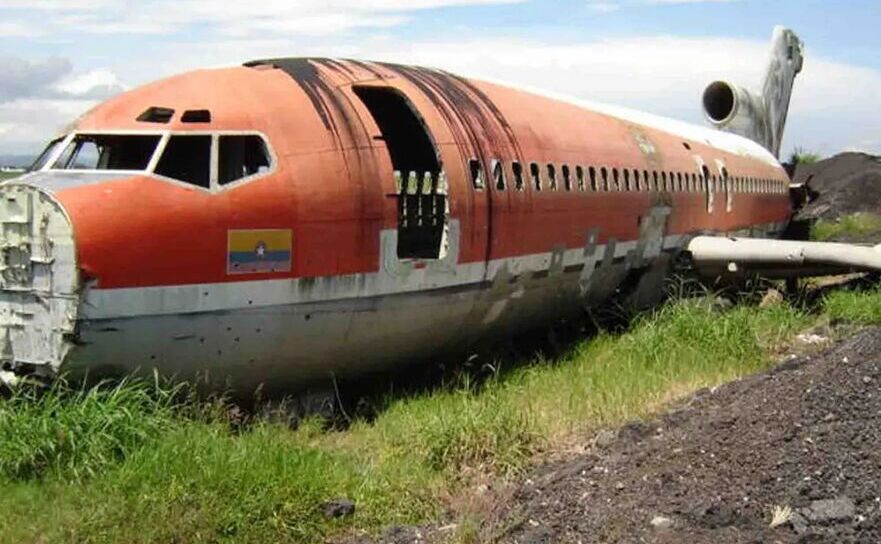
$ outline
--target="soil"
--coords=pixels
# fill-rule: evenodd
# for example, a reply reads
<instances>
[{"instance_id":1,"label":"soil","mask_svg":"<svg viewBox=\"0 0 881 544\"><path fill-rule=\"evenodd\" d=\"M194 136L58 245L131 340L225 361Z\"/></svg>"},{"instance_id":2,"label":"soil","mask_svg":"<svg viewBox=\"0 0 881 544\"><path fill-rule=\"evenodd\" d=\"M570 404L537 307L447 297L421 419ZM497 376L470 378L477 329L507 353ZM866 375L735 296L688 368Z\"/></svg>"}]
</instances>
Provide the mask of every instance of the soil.
<instances>
[{"instance_id":1,"label":"soil","mask_svg":"<svg viewBox=\"0 0 881 544\"><path fill-rule=\"evenodd\" d=\"M797 184L807 184L811 194L810 202L799 213L796 219L834 219L847 215L860 212L867 212L881 215L881 157L860 153L843 153L813 164L799 165L796 170L793 181Z\"/></svg>"},{"instance_id":2,"label":"soil","mask_svg":"<svg viewBox=\"0 0 881 544\"><path fill-rule=\"evenodd\" d=\"M604 431L583 444L582 453L564 455L486 500L490 513L475 542L530 544L615 542L620 543L881 543L881 328L868 328L813 355L789 355L772 370L709 390L702 390L655 420L630 423L615 431ZM363 536L346 542L396 544L456 542L456 525L423 527L394 527L377 541ZM807 344L830 342L828 330L802 336ZM771 526L775 508L781 514L776 527Z\"/></svg>"},{"instance_id":3,"label":"soil","mask_svg":"<svg viewBox=\"0 0 881 544\"><path fill-rule=\"evenodd\" d=\"M544 466L518 486L510 503L498 510L495 524L486 536L493 541L525 544L595 542L723 543L758 542L881 542L881 328L866 329L819 355L791 358L771 371L698 393L683 405L654 421L632 423L615 432L598 435L585 454ZM774 508L793 512L775 528L770 528Z\"/></svg>"}]
</instances>

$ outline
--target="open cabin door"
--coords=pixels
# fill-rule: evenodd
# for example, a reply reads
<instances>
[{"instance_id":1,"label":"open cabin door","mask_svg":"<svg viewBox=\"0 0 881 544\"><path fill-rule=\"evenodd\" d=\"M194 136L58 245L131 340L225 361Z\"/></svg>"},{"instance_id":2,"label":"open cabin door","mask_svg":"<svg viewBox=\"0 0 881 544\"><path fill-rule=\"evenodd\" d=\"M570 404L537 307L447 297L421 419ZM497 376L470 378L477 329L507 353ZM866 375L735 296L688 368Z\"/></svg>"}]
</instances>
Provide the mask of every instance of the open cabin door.
<instances>
[{"instance_id":1,"label":"open cabin door","mask_svg":"<svg viewBox=\"0 0 881 544\"><path fill-rule=\"evenodd\" d=\"M394 172L394 195L397 200L397 255L399 259L419 259L430 260L441 259L446 255L449 233L449 187L438 150L429 130L408 98L395 88L382 86L357 86L352 89L367 108L380 130L382 139L386 144Z\"/></svg>"}]
</instances>

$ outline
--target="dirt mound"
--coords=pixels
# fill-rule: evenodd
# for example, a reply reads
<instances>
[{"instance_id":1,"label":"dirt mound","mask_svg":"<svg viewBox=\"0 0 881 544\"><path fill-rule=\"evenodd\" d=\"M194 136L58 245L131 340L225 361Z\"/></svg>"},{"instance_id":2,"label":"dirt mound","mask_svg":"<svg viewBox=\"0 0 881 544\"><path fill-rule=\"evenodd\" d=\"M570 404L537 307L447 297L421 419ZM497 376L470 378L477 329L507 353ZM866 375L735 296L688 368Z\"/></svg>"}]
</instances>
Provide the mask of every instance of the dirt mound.
<instances>
[{"instance_id":1,"label":"dirt mound","mask_svg":"<svg viewBox=\"0 0 881 544\"><path fill-rule=\"evenodd\" d=\"M807 183L813 198L798 214L798 219L833 219L859 212L869 212L881 215L881 157L858 153L842 153L831 158L812 164L797 166L793 182L798 183Z\"/></svg>"},{"instance_id":2,"label":"dirt mound","mask_svg":"<svg viewBox=\"0 0 881 544\"><path fill-rule=\"evenodd\" d=\"M868 329L817 356L789 360L772 371L697 394L689 403L651 423L634 423L599 437L587 454L543 467L517 489L513 503L501 509L495 533L502 542L530 543L585 542L881 542L881 329ZM779 526L770 527L776 507Z\"/></svg>"}]
</instances>

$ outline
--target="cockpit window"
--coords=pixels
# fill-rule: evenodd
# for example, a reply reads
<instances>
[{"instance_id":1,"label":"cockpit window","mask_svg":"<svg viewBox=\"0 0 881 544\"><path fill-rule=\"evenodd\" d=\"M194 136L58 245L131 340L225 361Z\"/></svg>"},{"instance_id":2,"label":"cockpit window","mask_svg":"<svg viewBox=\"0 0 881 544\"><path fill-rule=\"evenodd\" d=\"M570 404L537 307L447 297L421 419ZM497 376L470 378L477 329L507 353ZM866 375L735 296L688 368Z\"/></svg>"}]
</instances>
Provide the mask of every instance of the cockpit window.
<instances>
[{"instance_id":1,"label":"cockpit window","mask_svg":"<svg viewBox=\"0 0 881 544\"><path fill-rule=\"evenodd\" d=\"M142 171L146 170L160 140L160 135L112 135L102 134L98 135L78 134L71 141L53 165L53 169L70 170L102 170L125 171Z\"/></svg>"},{"instance_id":2,"label":"cockpit window","mask_svg":"<svg viewBox=\"0 0 881 544\"><path fill-rule=\"evenodd\" d=\"M41 170L62 144L64 138L58 138L49 143L45 149L38 157L28 170L31 172Z\"/></svg>"},{"instance_id":3,"label":"cockpit window","mask_svg":"<svg viewBox=\"0 0 881 544\"><path fill-rule=\"evenodd\" d=\"M268 171L270 167L271 162L265 142L261 137L254 135L234 135L230 136L220 136L218 181L220 185L225 185L241 179Z\"/></svg>"},{"instance_id":4,"label":"cockpit window","mask_svg":"<svg viewBox=\"0 0 881 544\"><path fill-rule=\"evenodd\" d=\"M208 135L189 136L185 135L176 135L170 137L160 160L156 168L155 174L205 188L210 188L210 172L212 137Z\"/></svg>"}]
</instances>

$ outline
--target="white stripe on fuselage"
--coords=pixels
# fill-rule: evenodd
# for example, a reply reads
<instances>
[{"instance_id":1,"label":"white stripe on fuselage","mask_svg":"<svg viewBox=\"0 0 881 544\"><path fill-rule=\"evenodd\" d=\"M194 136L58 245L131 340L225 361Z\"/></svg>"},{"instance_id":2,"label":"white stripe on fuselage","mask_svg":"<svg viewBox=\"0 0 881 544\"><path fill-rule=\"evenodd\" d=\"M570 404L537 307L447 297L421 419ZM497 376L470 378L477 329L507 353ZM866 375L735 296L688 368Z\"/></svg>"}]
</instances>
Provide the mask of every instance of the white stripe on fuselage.
<instances>
[{"instance_id":1,"label":"white stripe on fuselage","mask_svg":"<svg viewBox=\"0 0 881 544\"><path fill-rule=\"evenodd\" d=\"M424 269L415 267L412 262L398 261L396 255L396 230L383 231L381 238L381 259L379 271L352 275L185 285L111 289L90 289L86 293L80 317L87 320L98 320L133 317L230 311L240 309L336 301L349 299L387 296L467 286L494 279L504 267L510 276L520 276L549 270L555 255L551 252L493 260L489 262L458 263L458 235L458 221L453 221L451 227L451 247L445 259L438 261L426 261ZM561 268L585 263L588 276L596 262L605 258L607 245L596 245L591 257L587 255L587 246L563 251ZM615 259L625 257L638 246L635 240L615 243ZM680 248L688 236L671 235L664 238L664 249ZM762 225L755 228L777 229L780 225ZM748 230L736 234L749 236Z\"/></svg>"},{"instance_id":2,"label":"white stripe on fuselage","mask_svg":"<svg viewBox=\"0 0 881 544\"><path fill-rule=\"evenodd\" d=\"M505 267L514 276L550 270L554 254L550 252L493 260L488 263L480 262L457 264L458 252L453 247L448 258L453 262L427 261L424 268L413 267L412 263L396 261L396 231L383 231L384 256L379 272L337 276L186 285L112 289L92 289L87 291L81 314L82 319L95 320L145 316L212 312L295 304L303 304L394 295L472 285L494 278ZM564 250L562 267L586 263L585 248ZM624 257L638 245L636 241L616 243L614 258ZM667 236L664 247L673 247L682 243L683 236ZM601 259L604 254L606 246L598 245L595 252Z\"/></svg>"}]
</instances>

